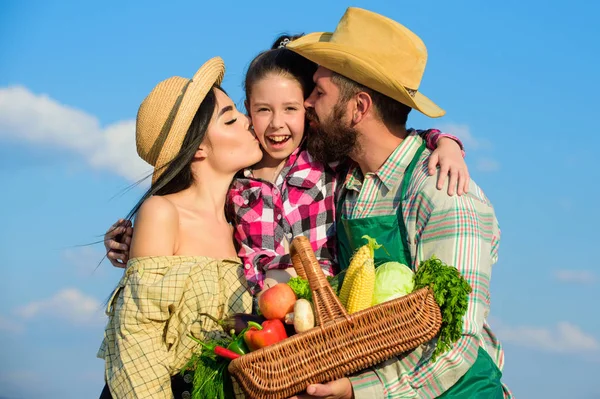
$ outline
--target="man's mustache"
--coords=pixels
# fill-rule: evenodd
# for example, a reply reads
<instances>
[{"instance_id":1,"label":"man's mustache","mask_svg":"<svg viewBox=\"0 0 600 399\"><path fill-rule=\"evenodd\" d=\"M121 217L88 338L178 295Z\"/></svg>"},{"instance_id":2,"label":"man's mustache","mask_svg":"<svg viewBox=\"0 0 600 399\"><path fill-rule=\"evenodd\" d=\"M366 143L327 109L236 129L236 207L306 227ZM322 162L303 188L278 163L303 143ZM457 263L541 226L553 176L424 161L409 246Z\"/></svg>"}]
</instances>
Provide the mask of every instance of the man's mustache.
<instances>
[{"instance_id":1,"label":"man's mustache","mask_svg":"<svg viewBox=\"0 0 600 399\"><path fill-rule=\"evenodd\" d=\"M305 117L310 121L319 123L320 122L318 117L314 109L315 108L307 108L305 113Z\"/></svg>"}]
</instances>

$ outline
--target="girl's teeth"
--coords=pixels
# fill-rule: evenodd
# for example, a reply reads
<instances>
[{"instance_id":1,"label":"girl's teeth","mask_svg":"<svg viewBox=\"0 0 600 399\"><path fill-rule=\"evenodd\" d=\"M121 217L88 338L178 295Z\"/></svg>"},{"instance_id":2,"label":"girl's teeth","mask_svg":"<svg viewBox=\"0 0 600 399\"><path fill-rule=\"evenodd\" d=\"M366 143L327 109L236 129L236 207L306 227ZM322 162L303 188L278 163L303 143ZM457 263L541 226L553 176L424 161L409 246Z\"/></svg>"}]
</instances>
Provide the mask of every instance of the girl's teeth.
<instances>
[{"instance_id":1,"label":"girl's teeth","mask_svg":"<svg viewBox=\"0 0 600 399\"><path fill-rule=\"evenodd\" d=\"M272 136L268 138L273 141L278 143L282 142L289 137L287 136Z\"/></svg>"}]
</instances>

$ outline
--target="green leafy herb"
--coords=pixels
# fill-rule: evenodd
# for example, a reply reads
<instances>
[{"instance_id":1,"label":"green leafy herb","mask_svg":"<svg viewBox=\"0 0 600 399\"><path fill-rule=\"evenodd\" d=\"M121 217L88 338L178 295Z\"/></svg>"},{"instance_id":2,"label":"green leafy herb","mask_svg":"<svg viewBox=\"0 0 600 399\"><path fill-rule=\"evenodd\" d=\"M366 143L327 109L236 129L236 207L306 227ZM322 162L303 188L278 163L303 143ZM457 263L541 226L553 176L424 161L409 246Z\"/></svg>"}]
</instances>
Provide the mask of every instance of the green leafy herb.
<instances>
[{"instance_id":1,"label":"green leafy herb","mask_svg":"<svg viewBox=\"0 0 600 399\"><path fill-rule=\"evenodd\" d=\"M468 296L472 289L469 284L455 267L446 265L434 256L426 261L421 262L415 275L415 290L429 286L432 290L436 301L440 308L442 316L442 323L435 350L432 356L432 362L441 354L449 350L456 341L461 337L462 333L463 317L466 312L468 303Z\"/></svg>"},{"instance_id":2,"label":"green leafy herb","mask_svg":"<svg viewBox=\"0 0 600 399\"><path fill-rule=\"evenodd\" d=\"M233 389L227 368L230 361L214 354L214 347L219 346L227 347L233 340L229 338L206 340L194 354L182 371L182 375L186 371L193 370L194 375L193 384L192 399L203 399L207 398L224 399L234 399Z\"/></svg>"},{"instance_id":3,"label":"green leafy herb","mask_svg":"<svg viewBox=\"0 0 600 399\"><path fill-rule=\"evenodd\" d=\"M312 303L312 292L308 281L300 277L293 277L287 283L296 295L297 299L305 299Z\"/></svg>"}]
</instances>

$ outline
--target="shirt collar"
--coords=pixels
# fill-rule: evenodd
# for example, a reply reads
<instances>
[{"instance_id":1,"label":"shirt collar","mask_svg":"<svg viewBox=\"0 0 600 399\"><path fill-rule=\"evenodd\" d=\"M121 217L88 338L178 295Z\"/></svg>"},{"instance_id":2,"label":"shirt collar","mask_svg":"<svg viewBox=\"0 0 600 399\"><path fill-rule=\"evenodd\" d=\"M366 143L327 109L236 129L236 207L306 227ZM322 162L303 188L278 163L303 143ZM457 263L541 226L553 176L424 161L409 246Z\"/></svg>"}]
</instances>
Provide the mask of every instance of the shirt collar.
<instances>
[{"instance_id":1,"label":"shirt collar","mask_svg":"<svg viewBox=\"0 0 600 399\"><path fill-rule=\"evenodd\" d=\"M280 176L285 176L296 162L300 153L303 149L305 140L304 139L301 143L288 157L277 179L278 180ZM252 167L248 167L243 170L243 176L250 179L255 179Z\"/></svg>"},{"instance_id":2,"label":"shirt collar","mask_svg":"<svg viewBox=\"0 0 600 399\"><path fill-rule=\"evenodd\" d=\"M376 176L383 184L388 191L398 186L399 182L417 150L423 141L415 130L410 129L407 136L393 151L388 158L376 172L369 174ZM360 191L364 177L358 164L354 163L349 170L345 180L345 187L349 190Z\"/></svg>"}]
</instances>

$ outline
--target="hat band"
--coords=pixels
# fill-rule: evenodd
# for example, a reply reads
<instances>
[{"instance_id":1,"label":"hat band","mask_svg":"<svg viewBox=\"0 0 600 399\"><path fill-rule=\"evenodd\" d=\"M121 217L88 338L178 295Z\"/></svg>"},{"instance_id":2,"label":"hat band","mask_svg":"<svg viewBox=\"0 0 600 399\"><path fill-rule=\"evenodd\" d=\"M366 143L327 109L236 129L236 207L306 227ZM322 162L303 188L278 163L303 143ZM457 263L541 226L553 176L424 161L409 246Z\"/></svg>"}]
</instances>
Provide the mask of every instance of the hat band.
<instances>
[{"instance_id":1,"label":"hat band","mask_svg":"<svg viewBox=\"0 0 600 399\"><path fill-rule=\"evenodd\" d=\"M181 93L178 97L163 125L159 134L152 147L150 151L151 154L157 154L156 157L153 157L153 166L156 166L156 160L158 159L158 155L164 144L171 129L173 121L178 112L181 105L186 92L189 86L192 82L191 78L185 85L182 89Z\"/></svg>"}]
</instances>

